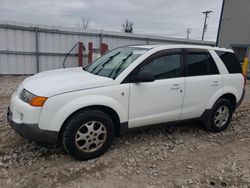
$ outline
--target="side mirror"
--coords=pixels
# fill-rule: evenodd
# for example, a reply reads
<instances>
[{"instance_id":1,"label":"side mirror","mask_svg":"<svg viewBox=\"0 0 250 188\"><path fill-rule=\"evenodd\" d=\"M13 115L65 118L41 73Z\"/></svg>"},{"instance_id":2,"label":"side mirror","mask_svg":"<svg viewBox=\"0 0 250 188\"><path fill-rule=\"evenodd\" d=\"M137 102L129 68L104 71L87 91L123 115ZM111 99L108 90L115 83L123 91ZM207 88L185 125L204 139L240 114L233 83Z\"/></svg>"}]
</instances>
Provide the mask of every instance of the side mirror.
<instances>
[{"instance_id":1,"label":"side mirror","mask_svg":"<svg viewBox=\"0 0 250 188\"><path fill-rule=\"evenodd\" d=\"M140 82L151 82L155 81L155 79L152 73L148 71L139 71L137 75L136 74L133 80L133 82L137 83Z\"/></svg>"}]
</instances>

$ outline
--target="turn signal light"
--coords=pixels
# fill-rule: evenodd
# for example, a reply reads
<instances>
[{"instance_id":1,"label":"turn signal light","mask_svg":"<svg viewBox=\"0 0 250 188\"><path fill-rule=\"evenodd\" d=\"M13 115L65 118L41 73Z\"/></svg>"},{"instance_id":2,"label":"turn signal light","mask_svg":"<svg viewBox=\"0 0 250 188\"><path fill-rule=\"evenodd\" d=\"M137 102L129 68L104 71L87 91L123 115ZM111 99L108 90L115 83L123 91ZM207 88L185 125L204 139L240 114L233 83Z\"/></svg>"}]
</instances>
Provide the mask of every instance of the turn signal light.
<instances>
[{"instance_id":1,"label":"turn signal light","mask_svg":"<svg viewBox=\"0 0 250 188\"><path fill-rule=\"evenodd\" d=\"M32 106L41 107L43 106L43 105L47 99L47 97L44 97L36 96L32 98L29 104Z\"/></svg>"}]
</instances>

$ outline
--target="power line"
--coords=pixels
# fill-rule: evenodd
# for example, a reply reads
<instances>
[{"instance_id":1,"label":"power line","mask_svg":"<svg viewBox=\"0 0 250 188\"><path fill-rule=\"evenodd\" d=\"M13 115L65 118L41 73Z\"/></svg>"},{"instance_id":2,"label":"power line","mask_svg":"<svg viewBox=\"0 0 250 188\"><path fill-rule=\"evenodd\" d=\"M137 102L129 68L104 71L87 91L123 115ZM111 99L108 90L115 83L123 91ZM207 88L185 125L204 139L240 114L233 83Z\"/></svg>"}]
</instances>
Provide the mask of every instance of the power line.
<instances>
[{"instance_id":1,"label":"power line","mask_svg":"<svg viewBox=\"0 0 250 188\"><path fill-rule=\"evenodd\" d=\"M209 14L213 12L214 11L205 11L201 13L205 14L204 27L203 26L202 38L202 42L204 40L204 36L207 29L208 24L207 23L207 19Z\"/></svg>"}]
</instances>

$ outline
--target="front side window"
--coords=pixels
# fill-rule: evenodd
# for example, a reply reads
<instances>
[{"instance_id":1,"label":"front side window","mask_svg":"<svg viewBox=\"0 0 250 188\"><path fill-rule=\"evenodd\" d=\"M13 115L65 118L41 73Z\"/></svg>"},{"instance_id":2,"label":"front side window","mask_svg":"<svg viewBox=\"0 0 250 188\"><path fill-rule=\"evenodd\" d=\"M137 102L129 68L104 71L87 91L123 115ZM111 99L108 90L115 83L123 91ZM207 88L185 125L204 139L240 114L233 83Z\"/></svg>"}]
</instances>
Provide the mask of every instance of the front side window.
<instances>
[{"instance_id":1,"label":"front side window","mask_svg":"<svg viewBox=\"0 0 250 188\"><path fill-rule=\"evenodd\" d=\"M180 69L181 65L181 55L179 54L168 54L170 55L166 55L158 57L149 63L141 67L140 70L147 71L151 72L155 78L156 79L164 79L171 78L180 77L181 73Z\"/></svg>"},{"instance_id":2,"label":"front side window","mask_svg":"<svg viewBox=\"0 0 250 188\"><path fill-rule=\"evenodd\" d=\"M98 59L83 69L86 71L96 75L107 77L114 79L122 72L139 57L145 53L149 49L144 48L132 47L122 47L111 51Z\"/></svg>"},{"instance_id":3,"label":"front side window","mask_svg":"<svg viewBox=\"0 0 250 188\"><path fill-rule=\"evenodd\" d=\"M208 75L219 74L218 68L217 67L213 59L209 53L188 53L186 54L187 72L187 76L197 76Z\"/></svg>"}]
</instances>

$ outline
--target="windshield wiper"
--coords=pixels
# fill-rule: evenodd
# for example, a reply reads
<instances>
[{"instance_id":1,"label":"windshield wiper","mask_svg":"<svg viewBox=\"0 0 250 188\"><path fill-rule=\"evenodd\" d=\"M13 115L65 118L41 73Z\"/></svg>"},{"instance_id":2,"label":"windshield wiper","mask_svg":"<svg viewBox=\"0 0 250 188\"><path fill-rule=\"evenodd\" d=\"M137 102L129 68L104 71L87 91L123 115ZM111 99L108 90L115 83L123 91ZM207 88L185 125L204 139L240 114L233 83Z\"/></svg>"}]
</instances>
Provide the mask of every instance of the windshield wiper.
<instances>
[{"instance_id":1,"label":"windshield wiper","mask_svg":"<svg viewBox=\"0 0 250 188\"><path fill-rule=\"evenodd\" d=\"M116 69L115 67L109 75L109 77L113 74L114 70L115 72L114 78L115 78L121 69L122 67L126 62L129 58L129 57L133 55L133 52L132 52L126 57L125 57L117 67Z\"/></svg>"},{"instance_id":2,"label":"windshield wiper","mask_svg":"<svg viewBox=\"0 0 250 188\"><path fill-rule=\"evenodd\" d=\"M91 64L89 64L87 65L83 67L82 66L82 70L85 70L86 72L86 68Z\"/></svg>"},{"instance_id":3,"label":"windshield wiper","mask_svg":"<svg viewBox=\"0 0 250 188\"><path fill-rule=\"evenodd\" d=\"M121 52L122 51L118 52L115 54L109 57L107 61L102 64L100 64L95 67L95 68L90 72L94 74L93 72L101 65L102 65L102 68L95 73L96 74L97 74L102 70L104 66L108 63L116 56L121 53Z\"/></svg>"}]
</instances>

